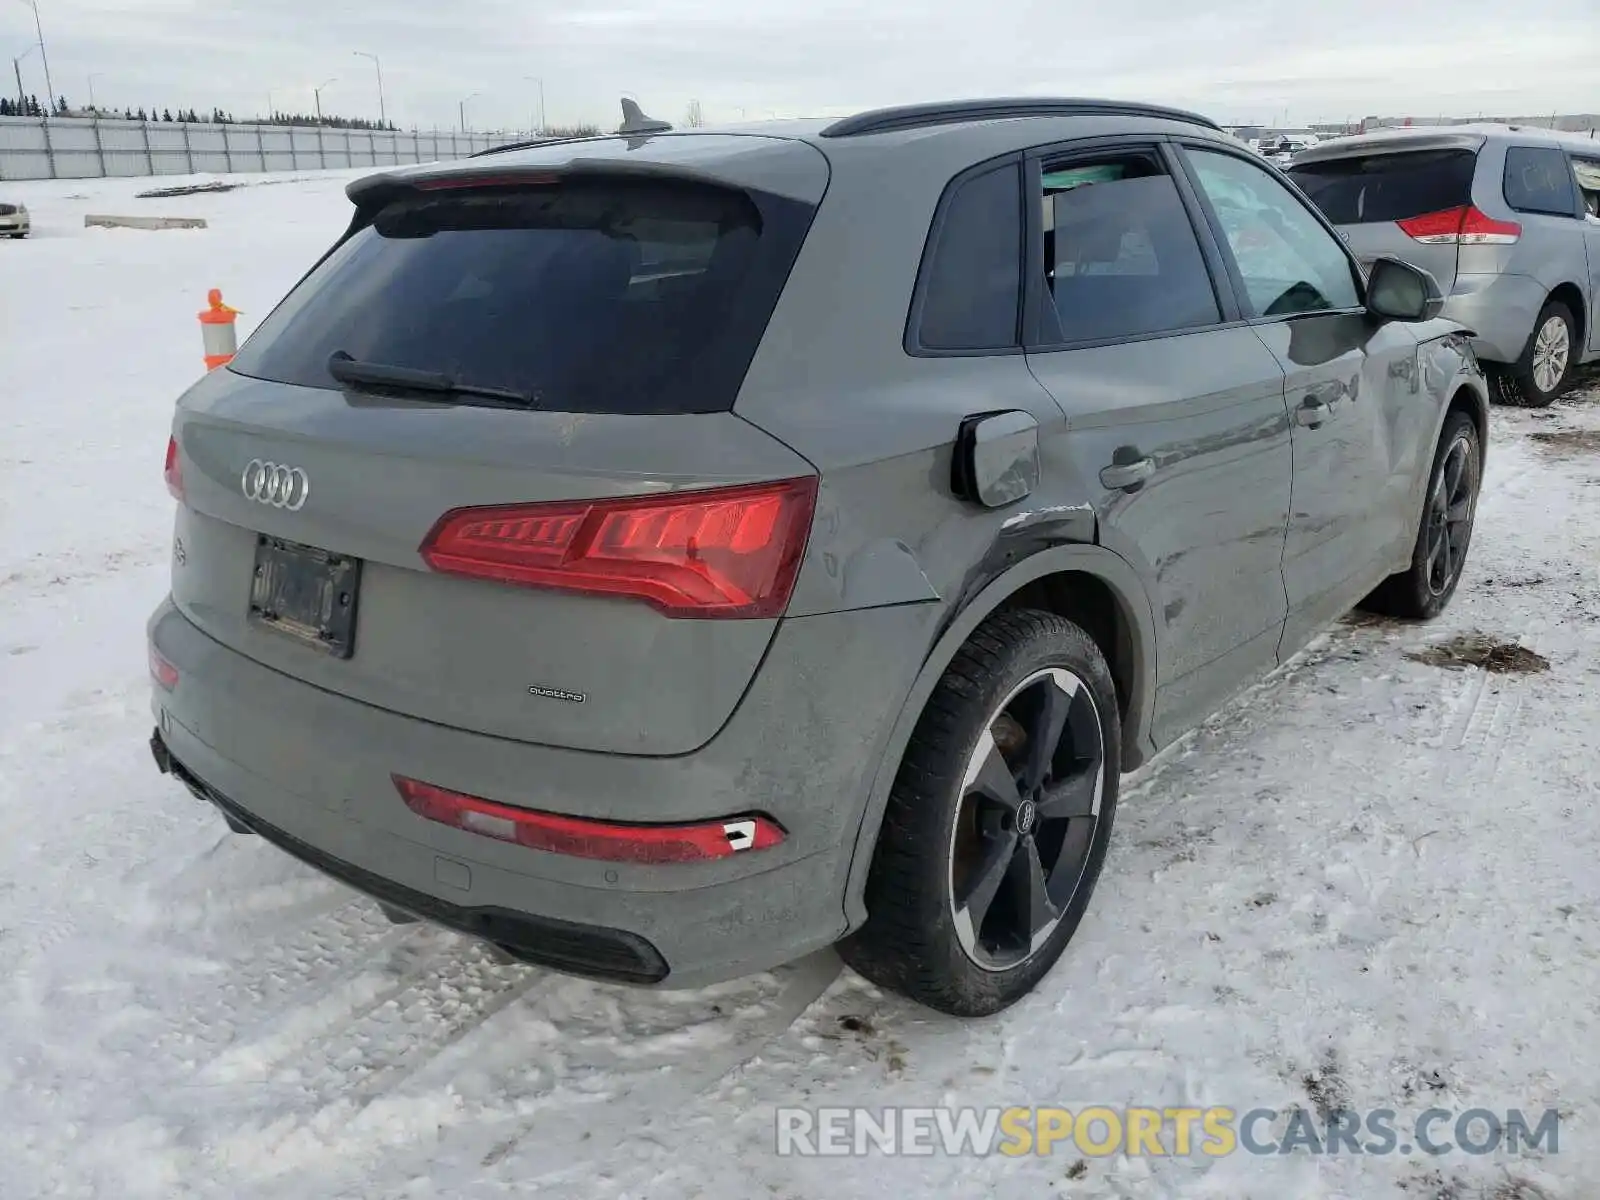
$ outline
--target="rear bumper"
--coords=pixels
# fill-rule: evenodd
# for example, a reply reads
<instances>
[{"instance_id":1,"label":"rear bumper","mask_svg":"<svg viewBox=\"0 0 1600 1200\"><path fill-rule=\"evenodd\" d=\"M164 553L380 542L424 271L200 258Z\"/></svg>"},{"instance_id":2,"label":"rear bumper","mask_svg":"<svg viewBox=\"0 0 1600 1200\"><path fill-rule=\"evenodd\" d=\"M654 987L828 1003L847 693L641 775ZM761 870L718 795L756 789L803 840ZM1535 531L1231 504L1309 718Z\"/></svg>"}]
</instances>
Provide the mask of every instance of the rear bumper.
<instances>
[{"instance_id":1,"label":"rear bumper","mask_svg":"<svg viewBox=\"0 0 1600 1200\"><path fill-rule=\"evenodd\" d=\"M1481 360L1500 364L1514 363L1521 355L1547 297L1547 289L1537 280L1523 274L1459 274L1441 314L1459 322L1473 331L1472 348Z\"/></svg>"},{"instance_id":2,"label":"rear bumper","mask_svg":"<svg viewBox=\"0 0 1600 1200\"><path fill-rule=\"evenodd\" d=\"M669 968L657 949L644 939L621 931L581 925L497 909L453 904L404 886L332 856L257 817L203 781L171 753L159 729L150 742L158 768L186 785L195 796L214 805L232 825L261 836L284 852L388 906L494 944L524 961L586 976L637 984L657 983L666 978Z\"/></svg>"},{"instance_id":3,"label":"rear bumper","mask_svg":"<svg viewBox=\"0 0 1600 1200\"><path fill-rule=\"evenodd\" d=\"M630 983L691 987L768 969L830 944L846 933L844 889L867 795L885 744L931 635L932 604L784 621L760 673L722 733L695 754L666 758L597 754L490 738L409 718L326 692L262 666L213 640L166 602L149 620L150 642L180 673L176 689L154 688L158 757L169 755L178 777L236 821L308 864L394 907L500 945L519 957L568 972ZM391 780L396 773L511 804L599 819L628 821L712 819L753 809L769 812L789 833L779 846L711 861L654 865L587 860L511 845L427 821L408 810Z\"/></svg>"}]
</instances>

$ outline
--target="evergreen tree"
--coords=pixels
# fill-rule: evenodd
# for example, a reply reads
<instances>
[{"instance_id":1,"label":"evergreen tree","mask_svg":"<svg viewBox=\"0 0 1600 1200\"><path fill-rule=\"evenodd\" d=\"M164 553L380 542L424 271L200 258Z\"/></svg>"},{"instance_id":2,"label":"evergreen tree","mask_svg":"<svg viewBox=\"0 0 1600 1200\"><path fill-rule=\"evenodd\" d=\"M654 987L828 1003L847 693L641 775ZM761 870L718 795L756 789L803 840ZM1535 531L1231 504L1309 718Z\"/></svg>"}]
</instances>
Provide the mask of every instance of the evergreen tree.
<instances>
[{"instance_id":1,"label":"evergreen tree","mask_svg":"<svg viewBox=\"0 0 1600 1200\"><path fill-rule=\"evenodd\" d=\"M41 106L36 95L30 95L29 100L29 115L36 118L42 118L44 114Z\"/></svg>"},{"instance_id":2,"label":"evergreen tree","mask_svg":"<svg viewBox=\"0 0 1600 1200\"><path fill-rule=\"evenodd\" d=\"M162 120L166 123L173 123L173 117L170 109L164 109Z\"/></svg>"}]
</instances>

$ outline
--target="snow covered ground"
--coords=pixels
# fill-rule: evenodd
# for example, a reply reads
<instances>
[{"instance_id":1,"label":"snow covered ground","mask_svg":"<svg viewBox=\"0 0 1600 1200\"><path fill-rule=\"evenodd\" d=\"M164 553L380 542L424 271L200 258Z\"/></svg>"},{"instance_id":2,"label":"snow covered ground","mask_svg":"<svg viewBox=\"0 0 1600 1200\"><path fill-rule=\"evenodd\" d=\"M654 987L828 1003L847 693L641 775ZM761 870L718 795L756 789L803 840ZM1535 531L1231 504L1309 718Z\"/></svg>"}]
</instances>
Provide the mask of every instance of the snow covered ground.
<instances>
[{"instance_id":1,"label":"snow covered ground","mask_svg":"<svg viewBox=\"0 0 1600 1200\"><path fill-rule=\"evenodd\" d=\"M1431 628L1347 622L1128 784L1106 876L1076 942L1038 994L997 1020L957 1024L875 992L827 957L700 993L640 993L497 963L472 943L424 926L390 927L370 904L224 824L151 767L143 621L164 591L172 504L159 479L172 401L201 370L196 312L216 285L252 326L336 233L346 218L342 171L174 200L134 200L148 180L6 185L33 209L36 238L0 246L0 1133L0 1197L492 1197L518 1195L724 1200L923 1196L1584 1200L1600 1194L1600 778L1593 761L1600 691L1600 386L1588 386L1545 414L1497 411L1472 563L1453 609ZM1522 1156L955 1157L800 1159L774 1153L774 1105L1228 1105L1561 1110L1560 1152ZM1541 674L1448 669L1406 656L1471 631L1523 645L1549 661ZM206 232L86 231L84 212L202 214Z\"/></svg>"}]
</instances>

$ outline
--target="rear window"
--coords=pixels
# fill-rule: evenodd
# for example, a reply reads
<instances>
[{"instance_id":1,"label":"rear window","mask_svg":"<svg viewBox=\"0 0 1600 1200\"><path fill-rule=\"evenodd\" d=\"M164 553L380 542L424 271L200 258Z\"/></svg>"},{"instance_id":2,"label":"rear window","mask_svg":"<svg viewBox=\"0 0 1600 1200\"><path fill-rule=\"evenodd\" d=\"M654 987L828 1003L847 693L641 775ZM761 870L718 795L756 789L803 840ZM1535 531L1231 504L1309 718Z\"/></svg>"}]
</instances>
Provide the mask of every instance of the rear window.
<instances>
[{"instance_id":1,"label":"rear window","mask_svg":"<svg viewBox=\"0 0 1600 1200\"><path fill-rule=\"evenodd\" d=\"M363 362L443 374L459 385L514 391L530 398L534 408L573 412L639 414L706 412L731 409L809 222L812 208L799 202L690 182L589 178L534 186L411 192L390 200L307 276L250 337L230 366L242 375L336 391L344 387L328 371L329 358L339 351Z\"/></svg>"},{"instance_id":2,"label":"rear window","mask_svg":"<svg viewBox=\"0 0 1600 1200\"><path fill-rule=\"evenodd\" d=\"M1438 150L1340 158L1296 164L1288 174L1334 224L1354 224L1397 221L1470 204L1476 154L1469 150Z\"/></svg>"}]
</instances>

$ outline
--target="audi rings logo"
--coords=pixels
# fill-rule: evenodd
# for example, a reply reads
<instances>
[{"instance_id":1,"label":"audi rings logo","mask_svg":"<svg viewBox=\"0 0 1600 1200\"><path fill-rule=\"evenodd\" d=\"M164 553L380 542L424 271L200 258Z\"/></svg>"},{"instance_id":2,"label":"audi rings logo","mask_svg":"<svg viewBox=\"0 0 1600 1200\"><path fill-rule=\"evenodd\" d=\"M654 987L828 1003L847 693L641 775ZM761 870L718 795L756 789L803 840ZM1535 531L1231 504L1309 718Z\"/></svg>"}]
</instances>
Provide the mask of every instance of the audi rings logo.
<instances>
[{"instance_id":1,"label":"audi rings logo","mask_svg":"<svg viewBox=\"0 0 1600 1200\"><path fill-rule=\"evenodd\" d=\"M309 496L309 478L303 469L253 458L247 465L241 477L241 488L245 497L255 502L290 511L300 511Z\"/></svg>"}]
</instances>

